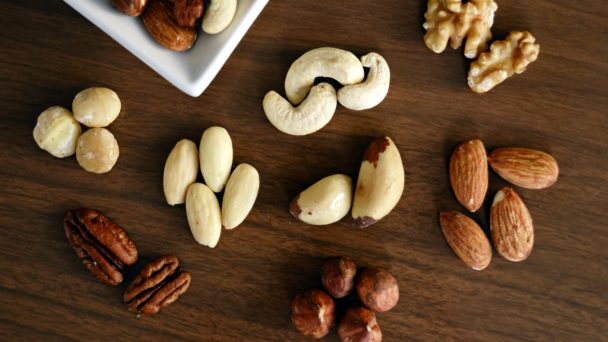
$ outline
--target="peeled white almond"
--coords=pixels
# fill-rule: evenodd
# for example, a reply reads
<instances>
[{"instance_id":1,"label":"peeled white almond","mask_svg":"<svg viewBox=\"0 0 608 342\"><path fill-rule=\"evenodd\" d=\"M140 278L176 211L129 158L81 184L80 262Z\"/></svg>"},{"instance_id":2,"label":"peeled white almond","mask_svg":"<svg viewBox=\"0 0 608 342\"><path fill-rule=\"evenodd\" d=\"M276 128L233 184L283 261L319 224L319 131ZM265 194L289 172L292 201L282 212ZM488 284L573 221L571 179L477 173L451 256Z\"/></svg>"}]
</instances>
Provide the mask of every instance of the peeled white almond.
<instances>
[{"instance_id":1,"label":"peeled white almond","mask_svg":"<svg viewBox=\"0 0 608 342\"><path fill-rule=\"evenodd\" d=\"M192 233L196 241L200 244L213 248L218 244L221 232L221 215L219 203L215 195L206 185L199 183L193 183L188 189L186 197L186 210L188 222Z\"/></svg>"},{"instance_id":2,"label":"peeled white almond","mask_svg":"<svg viewBox=\"0 0 608 342\"><path fill-rule=\"evenodd\" d=\"M235 169L230 177L226 186L223 198L221 211L222 215L222 226L227 229L232 229L238 226L245 220L252 208L256 200L258 194L260 183L258 171L252 166L248 164L240 164Z\"/></svg>"},{"instance_id":3,"label":"peeled white almond","mask_svg":"<svg viewBox=\"0 0 608 342\"><path fill-rule=\"evenodd\" d=\"M169 205L184 204L188 187L196 181L199 168L199 159L197 147L195 143L184 138L177 143L170 153L165 164L163 179L163 189L166 200Z\"/></svg>"},{"instance_id":4,"label":"peeled white almond","mask_svg":"<svg viewBox=\"0 0 608 342\"><path fill-rule=\"evenodd\" d=\"M204 131L201 139L199 148L200 168L206 184L212 191L217 193L222 191L230 175L233 159L233 151L232 142L227 130L221 127L215 126L209 128Z\"/></svg>"}]
</instances>

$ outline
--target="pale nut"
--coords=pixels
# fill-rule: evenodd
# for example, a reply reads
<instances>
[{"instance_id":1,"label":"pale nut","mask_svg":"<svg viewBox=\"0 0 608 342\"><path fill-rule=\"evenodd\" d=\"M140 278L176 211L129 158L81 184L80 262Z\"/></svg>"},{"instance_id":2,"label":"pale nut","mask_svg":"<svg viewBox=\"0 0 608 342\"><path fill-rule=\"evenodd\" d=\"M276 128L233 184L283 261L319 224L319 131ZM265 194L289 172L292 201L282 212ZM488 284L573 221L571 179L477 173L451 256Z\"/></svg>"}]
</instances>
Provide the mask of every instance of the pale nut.
<instances>
[{"instance_id":1,"label":"pale nut","mask_svg":"<svg viewBox=\"0 0 608 342\"><path fill-rule=\"evenodd\" d=\"M298 136L310 134L319 130L329 123L335 113L337 105L337 100L336 93L333 87L325 82L310 88L310 92L305 100L298 107L293 107L290 102L286 100L274 91L268 92L264 98L263 103L263 109L268 119L276 129L284 133Z\"/></svg>"},{"instance_id":2,"label":"pale nut","mask_svg":"<svg viewBox=\"0 0 608 342\"><path fill-rule=\"evenodd\" d=\"M375 223L390 213L399 201L402 195L404 187L404 169L400 154L394 142L388 137L378 137L368 147L364 154L363 160L361 164L354 197L351 216L355 219L358 227L363 228Z\"/></svg>"},{"instance_id":3,"label":"pale nut","mask_svg":"<svg viewBox=\"0 0 608 342\"><path fill-rule=\"evenodd\" d=\"M218 193L222 191L230 175L233 159L233 150L232 141L229 134L225 128L217 126L213 126L205 130L202 135L199 148L200 168L206 184L212 191Z\"/></svg>"},{"instance_id":4,"label":"pale nut","mask_svg":"<svg viewBox=\"0 0 608 342\"><path fill-rule=\"evenodd\" d=\"M488 173L487 156L485 148L483 144L479 139L466 141L458 145L451 155L449 167L450 180L453 191L458 202L471 212L475 212L482 206L488 187Z\"/></svg>"},{"instance_id":5,"label":"pale nut","mask_svg":"<svg viewBox=\"0 0 608 342\"><path fill-rule=\"evenodd\" d=\"M386 60L380 55L373 52L361 57L361 64L365 67L370 68L369 72L365 81L361 83L342 87L337 93L338 101L341 105L352 110L364 110L372 108L376 106L382 102L388 93L390 82L390 70Z\"/></svg>"},{"instance_id":6,"label":"pale nut","mask_svg":"<svg viewBox=\"0 0 608 342\"><path fill-rule=\"evenodd\" d=\"M252 209L258 195L260 184L259 172L252 166L248 164L239 164L232 173L226 185L221 208L221 214L222 226L227 229L233 229L242 223L246 218Z\"/></svg>"},{"instance_id":7,"label":"pale nut","mask_svg":"<svg viewBox=\"0 0 608 342\"><path fill-rule=\"evenodd\" d=\"M472 63L468 75L468 85L474 92L483 93L490 90L515 74L520 74L524 72L529 64L535 61L538 57L540 49L539 44L536 44L534 36L528 32L511 32L505 40L493 42L490 48L490 51L482 53L477 60Z\"/></svg>"},{"instance_id":8,"label":"pale nut","mask_svg":"<svg viewBox=\"0 0 608 342\"><path fill-rule=\"evenodd\" d=\"M237 0L210 0L209 5L206 10L202 22L202 30L208 34L218 34L227 28L233 20L237 9Z\"/></svg>"},{"instance_id":9,"label":"pale nut","mask_svg":"<svg viewBox=\"0 0 608 342\"><path fill-rule=\"evenodd\" d=\"M490 165L495 172L504 179L518 186L529 189L544 189L551 186L557 181L559 174L559 169L557 161L550 155L544 152L536 150L524 148L498 148L493 150L488 159Z\"/></svg>"},{"instance_id":10,"label":"pale nut","mask_svg":"<svg viewBox=\"0 0 608 342\"><path fill-rule=\"evenodd\" d=\"M188 189L186 197L186 209L187 219L193 236L198 243L213 248L216 246L219 240L221 232L221 215L219 203L214 193L205 185L201 183L193 183Z\"/></svg>"},{"instance_id":11,"label":"pale nut","mask_svg":"<svg viewBox=\"0 0 608 342\"><path fill-rule=\"evenodd\" d=\"M355 55L348 51L330 47L323 47L308 51L296 60L291 66L286 76L285 83L286 96L293 105L298 105L306 98L317 77L331 78L345 86L360 83L364 80L364 70L360 61Z\"/></svg>"},{"instance_id":12,"label":"pale nut","mask_svg":"<svg viewBox=\"0 0 608 342\"><path fill-rule=\"evenodd\" d=\"M323 178L302 192L290 202L290 211L294 218L306 223L313 225L327 225L337 222L347 215L351 208L353 188L351 177L343 174L337 174Z\"/></svg>"},{"instance_id":13,"label":"pale nut","mask_svg":"<svg viewBox=\"0 0 608 342\"><path fill-rule=\"evenodd\" d=\"M498 7L494 0L470 0L465 3L461 0L429 0L428 3L423 28L427 31L424 37L424 41L427 47L436 53L440 53L444 51L447 46L448 42L453 49L457 49L461 46L464 39L466 38L464 53L466 57L471 59L476 57L482 52L487 50L487 43L492 37L491 28L494 21L494 15Z\"/></svg>"},{"instance_id":14,"label":"pale nut","mask_svg":"<svg viewBox=\"0 0 608 342\"><path fill-rule=\"evenodd\" d=\"M88 127L105 127L111 124L119 115L121 108L121 102L118 96L113 90L102 87L93 87L80 91L75 97L72 104L73 113L77 121Z\"/></svg>"},{"instance_id":15,"label":"pale nut","mask_svg":"<svg viewBox=\"0 0 608 342\"><path fill-rule=\"evenodd\" d=\"M199 159L198 150L196 144L190 140L182 139L174 147L167 158L164 169L163 178L163 189L166 201L169 205L184 204L188 187L195 182L199 169Z\"/></svg>"},{"instance_id":16,"label":"pale nut","mask_svg":"<svg viewBox=\"0 0 608 342\"><path fill-rule=\"evenodd\" d=\"M112 133L108 130L104 128L93 128L88 130L80 136L77 143L76 154L77 160L80 166L88 172L97 173L105 173L110 171L117 162L119 155L119 147L117 141Z\"/></svg>"},{"instance_id":17,"label":"pale nut","mask_svg":"<svg viewBox=\"0 0 608 342\"><path fill-rule=\"evenodd\" d=\"M517 262L527 259L531 253L534 242L534 231L532 219L528 210L521 198L511 188L503 188L495 195L490 214L490 227L492 239L497 252L501 256L510 261Z\"/></svg>"},{"instance_id":18,"label":"pale nut","mask_svg":"<svg viewBox=\"0 0 608 342\"><path fill-rule=\"evenodd\" d=\"M470 218L455 211L440 212L440 225L445 239L452 250L465 264L475 270L483 270L490 264L492 256L492 251L490 243L484 232L478 224Z\"/></svg>"},{"instance_id":19,"label":"pale nut","mask_svg":"<svg viewBox=\"0 0 608 342\"><path fill-rule=\"evenodd\" d=\"M62 158L73 155L76 151L77 141L81 134L81 126L74 118L70 111L62 107L56 106L47 109L40 114L33 132L34 139L40 148L46 151L55 157Z\"/></svg>"},{"instance_id":20,"label":"pale nut","mask_svg":"<svg viewBox=\"0 0 608 342\"><path fill-rule=\"evenodd\" d=\"M193 28L180 26L175 19L173 14L174 4L168 0L150 0L148 7L142 16L145 27L156 42L168 49L175 51L185 51L191 48L195 41L197 36L197 31Z\"/></svg>"},{"instance_id":21,"label":"pale nut","mask_svg":"<svg viewBox=\"0 0 608 342\"><path fill-rule=\"evenodd\" d=\"M341 342L382 342L382 333L378 323L377 322L375 312L363 307L356 308L349 308L344 315L338 326L338 333Z\"/></svg>"},{"instance_id":22,"label":"pale nut","mask_svg":"<svg viewBox=\"0 0 608 342\"><path fill-rule=\"evenodd\" d=\"M146 7L148 0L112 0L112 4L120 11L125 14L131 16L138 16L142 14Z\"/></svg>"}]
</instances>

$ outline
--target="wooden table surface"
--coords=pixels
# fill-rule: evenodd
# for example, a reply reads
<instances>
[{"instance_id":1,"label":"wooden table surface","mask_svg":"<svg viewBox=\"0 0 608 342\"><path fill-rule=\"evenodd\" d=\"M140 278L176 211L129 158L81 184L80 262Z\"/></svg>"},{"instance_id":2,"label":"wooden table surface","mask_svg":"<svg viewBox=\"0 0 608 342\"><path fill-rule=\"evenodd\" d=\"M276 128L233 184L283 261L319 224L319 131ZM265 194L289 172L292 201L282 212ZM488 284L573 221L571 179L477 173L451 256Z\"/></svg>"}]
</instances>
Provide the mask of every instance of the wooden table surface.
<instances>
[{"instance_id":1,"label":"wooden table surface","mask_svg":"<svg viewBox=\"0 0 608 342\"><path fill-rule=\"evenodd\" d=\"M530 30L541 44L541 57L524 72L484 95L473 94L466 85L467 63L460 50L434 54L422 43L425 1L272 0L203 96L194 99L180 92L62 1L4 0L0 4L0 104L2 109L0 167L0 329L3 340L132 340L287 341L304 340L290 323L290 301L298 292L320 285L319 268L326 256L349 255L361 265L387 266L400 282L400 302L392 311L377 315L386 341L423 340L581 340L606 340L608 335L608 264L606 260L608 217L608 8L603 0L498 1L494 35L503 39L510 30ZM523 146L552 153L560 164L560 179L553 187L539 192L517 188L534 218L536 239L533 252L527 261L513 264L495 254L490 267L482 273L471 270L455 257L443 238L437 221L439 210L462 210L451 193L447 171L450 152L458 141L480 137L489 149L501 146ZM256 205L244 225L233 231L224 231L217 249L197 245L190 232L183 206L169 207L161 191L164 162L173 145L184 137L198 142L203 130L212 125L226 126L232 136L236 162L251 162L261 173L261 188ZM299 138L282 134L267 121L260 101L271 88L280 91L289 65L302 53L322 45L346 48L360 55L373 50L385 56L392 71L391 90L383 103L372 110L356 112L339 107L331 123L315 134ZM102 285L86 271L65 239L61 222L66 210L78 207L95 207L123 226L138 246L143 261L165 254L176 254L193 277L191 288L180 300L154 317L135 318L121 303L122 289ZM349 218L327 227L313 227L294 221L286 207L291 197L317 180L338 171L356 177L362 153L369 142L378 135L393 136L405 165L405 192L394 212L368 229L357 229ZM86 173L73 158L56 159L37 147L31 135L39 112L52 105L70 106L73 96L83 88L97 85L112 87L123 101L122 115L110 126L120 145L120 158L112 172L102 175ZM487 203L473 218L488 230L488 201L505 182L492 173ZM335 331L326 340L338 341Z\"/></svg>"}]
</instances>

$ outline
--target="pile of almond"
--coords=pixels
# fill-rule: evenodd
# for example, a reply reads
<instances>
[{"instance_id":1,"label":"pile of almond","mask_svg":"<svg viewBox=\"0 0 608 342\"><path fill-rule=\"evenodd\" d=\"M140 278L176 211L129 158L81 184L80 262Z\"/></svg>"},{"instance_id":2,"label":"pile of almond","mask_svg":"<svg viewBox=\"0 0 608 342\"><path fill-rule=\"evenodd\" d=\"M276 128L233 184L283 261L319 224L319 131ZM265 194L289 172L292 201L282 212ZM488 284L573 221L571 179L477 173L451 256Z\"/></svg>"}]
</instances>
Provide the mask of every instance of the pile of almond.
<instances>
[{"instance_id":1,"label":"pile of almond","mask_svg":"<svg viewBox=\"0 0 608 342\"><path fill-rule=\"evenodd\" d=\"M451 186L458 202L471 212L477 211L485 200L488 187L488 164L502 178L517 186L528 189L544 189L554 184L557 180L559 172L557 161L550 155L541 151L524 148L496 148L488 157L483 143L479 140L471 140L462 143L452 152L449 168ZM508 260L517 262L525 260L531 253L534 242L534 230L531 216L525 204L513 189L506 187L496 193L490 211L490 230L493 244L498 254ZM489 265L492 255L492 249L489 241L481 227L472 219L458 212L440 212L440 223L444 237L456 255L467 265L476 270L483 270Z\"/></svg>"},{"instance_id":2,"label":"pile of almond","mask_svg":"<svg viewBox=\"0 0 608 342\"><path fill-rule=\"evenodd\" d=\"M195 143L186 139L180 140L175 146L167 158L165 165L163 179L163 188L166 200L169 205L183 204L185 202L188 222L192 233L196 241L211 248L215 247L219 240L222 228L232 229L238 226L246 219L254 204L258 194L260 184L258 171L251 165L245 163L239 164L232 172L233 158L233 152L232 141L226 129L215 126L207 129L203 132L198 150ZM196 182L199 170L199 163L201 173L206 184ZM216 194L224 191L221 208Z\"/></svg>"}]
</instances>

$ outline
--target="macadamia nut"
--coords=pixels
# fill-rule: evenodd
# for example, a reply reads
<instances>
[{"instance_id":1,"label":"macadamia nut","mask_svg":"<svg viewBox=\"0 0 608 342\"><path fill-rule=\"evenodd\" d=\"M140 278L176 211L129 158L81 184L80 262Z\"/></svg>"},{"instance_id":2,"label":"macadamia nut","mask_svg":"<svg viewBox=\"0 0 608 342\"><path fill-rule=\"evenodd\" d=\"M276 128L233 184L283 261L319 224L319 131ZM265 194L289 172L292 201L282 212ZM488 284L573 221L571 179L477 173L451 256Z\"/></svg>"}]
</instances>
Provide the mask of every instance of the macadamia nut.
<instances>
[{"instance_id":1,"label":"macadamia nut","mask_svg":"<svg viewBox=\"0 0 608 342\"><path fill-rule=\"evenodd\" d=\"M104 128L92 128L81 135L78 141L76 151L77 161L86 171L96 173L105 173L110 171L115 164L119 156L119 149L118 144L112 133L108 130Z\"/></svg>"},{"instance_id":2,"label":"macadamia nut","mask_svg":"<svg viewBox=\"0 0 608 342\"><path fill-rule=\"evenodd\" d=\"M47 109L40 114L33 132L34 139L40 148L48 152L55 157L61 158L73 155L76 150L77 141L81 134L81 129L80 125L75 119L71 112L65 108L56 106Z\"/></svg>"},{"instance_id":3,"label":"macadamia nut","mask_svg":"<svg viewBox=\"0 0 608 342\"><path fill-rule=\"evenodd\" d=\"M110 89L101 87L92 87L79 92L76 96L73 101L72 107L76 120L88 127L106 127L114 121L120 113L121 107L121 102L116 93Z\"/></svg>"}]
</instances>

